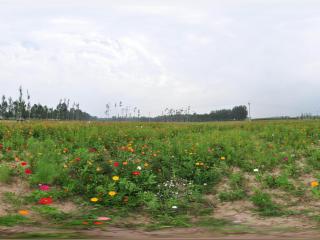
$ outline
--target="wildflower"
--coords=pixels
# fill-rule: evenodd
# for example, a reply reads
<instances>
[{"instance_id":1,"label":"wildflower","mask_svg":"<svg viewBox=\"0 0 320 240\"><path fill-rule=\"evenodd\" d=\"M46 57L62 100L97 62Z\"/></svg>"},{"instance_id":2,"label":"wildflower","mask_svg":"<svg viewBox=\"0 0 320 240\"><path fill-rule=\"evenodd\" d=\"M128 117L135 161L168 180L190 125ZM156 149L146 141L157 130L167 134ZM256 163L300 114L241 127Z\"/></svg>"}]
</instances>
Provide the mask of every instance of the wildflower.
<instances>
[{"instance_id":1,"label":"wildflower","mask_svg":"<svg viewBox=\"0 0 320 240\"><path fill-rule=\"evenodd\" d=\"M226 159L223 155L220 159L221 160L225 160Z\"/></svg>"},{"instance_id":2,"label":"wildflower","mask_svg":"<svg viewBox=\"0 0 320 240\"><path fill-rule=\"evenodd\" d=\"M41 191L49 191L50 189L51 188L47 185L40 185L39 188Z\"/></svg>"},{"instance_id":3,"label":"wildflower","mask_svg":"<svg viewBox=\"0 0 320 240\"><path fill-rule=\"evenodd\" d=\"M178 207L174 205L173 207L172 205L172 209L177 209Z\"/></svg>"},{"instance_id":4,"label":"wildflower","mask_svg":"<svg viewBox=\"0 0 320 240\"><path fill-rule=\"evenodd\" d=\"M114 162L113 166L116 167L120 166L119 165L119 162Z\"/></svg>"},{"instance_id":5,"label":"wildflower","mask_svg":"<svg viewBox=\"0 0 320 240\"><path fill-rule=\"evenodd\" d=\"M155 153L154 152L153 157L156 157L158 155Z\"/></svg>"},{"instance_id":6,"label":"wildflower","mask_svg":"<svg viewBox=\"0 0 320 240\"><path fill-rule=\"evenodd\" d=\"M146 168L150 165L148 163L144 163L144 167L146 167Z\"/></svg>"},{"instance_id":7,"label":"wildflower","mask_svg":"<svg viewBox=\"0 0 320 240\"><path fill-rule=\"evenodd\" d=\"M75 161L79 162L81 159L82 158L79 157L75 158Z\"/></svg>"},{"instance_id":8,"label":"wildflower","mask_svg":"<svg viewBox=\"0 0 320 240\"><path fill-rule=\"evenodd\" d=\"M319 182L317 181L313 181L309 184L313 187L315 187L319 186Z\"/></svg>"},{"instance_id":9,"label":"wildflower","mask_svg":"<svg viewBox=\"0 0 320 240\"><path fill-rule=\"evenodd\" d=\"M25 174L29 174L27 175L31 174L32 174L32 173L31 169L25 169Z\"/></svg>"},{"instance_id":10,"label":"wildflower","mask_svg":"<svg viewBox=\"0 0 320 240\"><path fill-rule=\"evenodd\" d=\"M64 168L68 168L68 165L66 164L63 165Z\"/></svg>"},{"instance_id":11,"label":"wildflower","mask_svg":"<svg viewBox=\"0 0 320 240\"><path fill-rule=\"evenodd\" d=\"M109 196L113 197L118 193L114 191L109 191L108 195L109 193Z\"/></svg>"},{"instance_id":12,"label":"wildflower","mask_svg":"<svg viewBox=\"0 0 320 240\"><path fill-rule=\"evenodd\" d=\"M252 171L256 172L259 172L259 169L256 168Z\"/></svg>"},{"instance_id":13,"label":"wildflower","mask_svg":"<svg viewBox=\"0 0 320 240\"><path fill-rule=\"evenodd\" d=\"M86 221L83 221L82 224L87 225L90 223Z\"/></svg>"},{"instance_id":14,"label":"wildflower","mask_svg":"<svg viewBox=\"0 0 320 240\"><path fill-rule=\"evenodd\" d=\"M109 221L112 219L108 217L98 217L97 220L102 221Z\"/></svg>"},{"instance_id":15,"label":"wildflower","mask_svg":"<svg viewBox=\"0 0 320 240\"><path fill-rule=\"evenodd\" d=\"M92 202L97 202L98 200L98 198L94 197L89 200Z\"/></svg>"},{"instance_id":16,"label":"wildflower","mask_svg":"<svg viewBox=\"0 0 320 240\"><path fill-rule=\"evenodd\" d=\"M124 165L127 165L129 163L125 161L126 162L121 163Z\"/></svg>"},{"instance_id":17,"label":"wildflower","mask_svg":"<svg viewBox=\"0 0 320 240\"><path fill-rule=\"evenodd\" d=\"M202 184L205 186L207 186L207 183Z\"/></svg>"},{"instance_id":18,"label":"wildflower","mask_svg":"<svg viewBox=\"0 0 320 240\"><path fill-rule=\"evenodd\" d=\"M48 198L42 198L37 202L42 205L47 205L52 204L53 201L51 197L46 197Z\"/></svg>"},{"instance_id":19,"label":"wildflower","mask_svg":"<svg viewBox=\"0 0 320 240\"><path fill-rule=\"evenodd\" d=\"M64 148L63 151L63 153L67 153L69 150L66 148Z\"/></svg>"},{"instance_id":20,"label":"wildflower","mask_svg":"<svg viewBox=\"0 0 320 240\"><path fill-rule=\"evenodd\" d=\"M119 180L119 176L113 176L112 178L114 181L118 181Z\"/></svg>"},{"instance_id":21,"label":"wildflower","mask_svg":"<svg viewBox=\"0 0 320 240\"><path fill-rule=\"evenodd\" d=\"M137 170L141 170L142 169L140 165L139 167L138 165Z\"/></svg>"},{"instance_id":22,"label":"wildflower","mask_svg":"<svg viewBox=\"0 0 320 240\"><path fill-rule=\"evenodd\" d=\"M92 223L95 225L102 225L103 223L104 222L96 221Z\"/></svg>"},{"instance_id":23,"label":"wildflower","mask_svg":"<svg viewBox=\"0 0 320 240\"><path fill-rule=\"evenodd\" d=\"M97 167L96 170L97 171L99 172L103 169L101 167Z\"/></svg>"},{"instance_id":24,"label":"wildflower","mask_svg":"<svg viewBox=\"0 0 320 240\"><path fill-rule=\"evenodd\" d=\"M133 174L131 175L133 175L137 176L141 174L139 171L135 171L131 173Z\"/></svg>"},{"instance_id":25,"label":"wildflower","mask_svg":"<svg viewBox=\"0 0 320 240\"><path fill-rule=\"evenodd\" d=\"M21 162L21 164L20 162L21 166L26 166L27 164L27 162Z\"/></svg>"},{"instance_id":26,"label":"wildflower","mask_svg":"<svg viewBox=\"0 0 320 240\"><path fill-rule=\"evenodd\" d=\"M23 216L30 214L29 213L29 211L27 210L19 210L18 213Z\"/></svg>"},{"instance_id":27,"label":"wildflower","mask_svg":"<svg viewBox=\"0 0 320 240\"><path fill-rule=\"evenodd\" d=\"M198 162L194 165L199 166L201 164Z\"/></svg>"},{"instance_id":28,"label":"wildflower","mask_svg":"<svg viewBox=\"0 0 320 240\"><path fill-rule=\"evenodd\" d=\"M288 157L284 157L283 160L284 161L288 161Z\"/></svg>"}]
</instances>

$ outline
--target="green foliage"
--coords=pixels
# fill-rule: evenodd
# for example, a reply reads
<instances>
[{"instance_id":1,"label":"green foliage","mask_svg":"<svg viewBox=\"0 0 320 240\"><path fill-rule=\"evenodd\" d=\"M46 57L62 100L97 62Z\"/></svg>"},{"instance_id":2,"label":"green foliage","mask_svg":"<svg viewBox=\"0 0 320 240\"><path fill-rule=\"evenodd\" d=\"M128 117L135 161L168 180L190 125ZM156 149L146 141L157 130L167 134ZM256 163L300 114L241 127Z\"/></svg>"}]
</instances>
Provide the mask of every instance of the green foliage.
<instances>
[{"instance_id":1,"label":"green foliage","mask_svg":"<svg viewBox=\"0 0 320 240\"><path fill-rule=\"evenodd\" d=\"M7 182L8 176L14 175L26 179L34 189L38 188L38 184L49 184L51 188L49 192L35 190L28 196L24 200L36 203L42 197L50 196L56 201L71 197L85 205L96 208L121 209L127 211L140 210L154 216L165 214L167 219L163 223L173 218L191 213L196 215L196 209L206 209L205 194L212 194L214 187L224 178L229 188L217 194L221 201L234 201L248 198L248 181L256 181L261 187L278 188L293 196L305 197L305 189L312 192L314 197L318 197L318 188L310 189L298 182L303 173L308 173L316 178L319 156L320 125L318 121L255 122L201 123L178 124L172 123L112 123L60 122L48 121L44 122L4 123L0 127L1 150L0 148L1 166L5 166L0 172L1 181ZM250 198L262 215L279 215L283 213L282 209L273 202L270 196L262 192L257 192ZM64 217L50 209L44 209L58 219ZM32 170L31 174L24 173L27 168ZM90 198L97 198L98 202L91 202ZM21 165L22 161L27 162L26 166ZM258 173L252 171L256 168L259 169ZM12 195L12 201L18 200Z\"/></svg>"},{"instance_id":2,"label":"green foliage","mask_svg":"<svg viewBox=\"0 0 320 240\"><path fill-rule=\"evenodd\" d=\"M8 215L4 216L0 216L0 226L14 226L20 224L29 222L28 221L28 219L22 216L18 215Z\"/></svg>"},{"instance_id":3,"label":"green foliage","mask_svg":"<svg viewBox=\"0 0 320 240\"><path fill-rule=\"evenodd\" d=\"M12 169L7 166L8 165L0 164L0 183L9 183L11 179L12 173Z\"/></svg>"},{"instance_id":4,"label":"green foliage","mask_svg":"<svg viewBox=\"0 0 320 240\"><path fill-rule=\"evenodd\" d=\"M258 209L259 213L263 216L278 216L283 215L283 213L280 207L274 203L272 202L271 197L270 195L261 191L256 191L254 195L250 198L253 203Z\"/></svg>"}]
</instances>

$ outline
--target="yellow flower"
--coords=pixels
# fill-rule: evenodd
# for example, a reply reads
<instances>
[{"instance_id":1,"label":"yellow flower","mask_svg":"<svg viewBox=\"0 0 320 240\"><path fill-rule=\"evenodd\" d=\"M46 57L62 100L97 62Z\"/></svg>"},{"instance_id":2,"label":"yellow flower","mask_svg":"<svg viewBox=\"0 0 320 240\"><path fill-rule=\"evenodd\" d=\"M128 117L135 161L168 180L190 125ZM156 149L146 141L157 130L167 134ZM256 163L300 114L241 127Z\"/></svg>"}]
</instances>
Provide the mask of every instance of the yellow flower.
<instances>
[{"instance_id":1,"label":"yellow flower","mask_svg":"<svg viewBox=\"0 0 320 240\"><path fill-rule=\"evenodd\" d=\"M108 195L109 194L112 198L113 197L118 193L114 191L109 191Z\"/></svg>"},{"instance_id":2,"label":"yellow flower","mask_svg":"<svg viewBox=\"0 0 320 240\"><path fill-rule=\"evenodd\" d=\"M101 167L97 167L96 170L97 172L98 170L98 172L102 170Z\"/></svg>"},{"instance_id":3,"label":"yellow flower","mask_svg":"<svg viewBox=\"0 0 320 240\"><path fill-rule=\"evenodd\" d=\"M319 182L317 181L312 181L311 184L312 187L316 187L319 186Z\"/></svg>"},{"instance_id":4,"label":"yellow flower","mask_svg":"<svg viewBox=\"0 0 320 240\"><path fill-rule=\"evenodd\" d=\"M112 178L114 181L118 181L119 180L119 176L113 176Z\"/></svg>"},{"instance_id":5,"label":"yellow flower","mask_svg":"<svg viewBox=\"0 0 320 240\"><path fill-rule=\"evenodd\" d=\"M146 163L145 162L144 167L148 167L149 165L150 164Z\"/></svg>"},{"instance_id":6,"label":"yellow flower","mask_svg":"<svg viewBox=\"0 0 320 240\"><path fill-rule=\"evenodd\" d=\"M219 159L224 160L225 160L225 157L223 156Z\"/></svg>"},{"instance_id":7,"label":"yellow flower","mask_svg":"<svg viewBox=\"0 0 320 240\"><path fill-rule=\"evenodd\" d=\"M29 211L27 210L19 210L18 212L19 214L24 216L29 214Z\"/></svg>"},{"instance_id":8,"label":"yellow flower","mask_svg":"<svg viewBox=\"0 0 320 240\"><path fill-rule=\"evenodd\" d=\"M198 162L197 161L196 166L199 166L201 164Z\"/></svg>"},{"instance_id":9,"label":"yellow flower","mask_svg":"<svg viewBox=\"0 0 320 240\"><path fill-rule=\"evenodd\" d=\"M68 168L68 165L66 164L64 164L64 168Z\"/></svg>"},{"instance_id":10,"label":"yellow flower","mask_svg":"<svg viewBox=\"0 0 320 240\"><path fill-rule=\"evenodd\" d=\"M97 202L98 200L98 198L94 197L89 200L92 202Z\"/></svg>"}]
</instances>

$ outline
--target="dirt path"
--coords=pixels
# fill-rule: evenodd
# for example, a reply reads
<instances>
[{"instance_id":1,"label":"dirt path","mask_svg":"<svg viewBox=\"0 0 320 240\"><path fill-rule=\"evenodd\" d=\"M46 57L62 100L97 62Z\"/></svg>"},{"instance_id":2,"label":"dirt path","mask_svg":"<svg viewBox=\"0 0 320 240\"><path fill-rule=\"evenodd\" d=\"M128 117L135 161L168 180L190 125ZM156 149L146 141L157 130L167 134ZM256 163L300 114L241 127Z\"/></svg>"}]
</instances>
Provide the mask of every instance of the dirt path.
<instances>
[{"instance_id":1,"label":"dirt path","mask_svg":"<svg viewBox=\"0 0 320 240\"><path fill-rule=\"evenodd\" d=\"M149 231L138 230L134 230L122 228L109 227L105 229L71 230L52 229L32 227L14 227L10 228L0 228L0 239L11 238L57 238L61 239L72 238L101 239L132 239L136 240L153 239L223 239L234 239L238 240L251 239L266 240L277 239L281 240L288 239L320 239L320 230L311 229L307 230L282 232L284 231L275 231L271 229L256 229L256 233L230 233L226 232L222 233L221 230L217 231L210 230L203 228L190 228L184 229L180 228L174 229L173 228L162 230L147 232Z\"/></svg>"}]
</instances>

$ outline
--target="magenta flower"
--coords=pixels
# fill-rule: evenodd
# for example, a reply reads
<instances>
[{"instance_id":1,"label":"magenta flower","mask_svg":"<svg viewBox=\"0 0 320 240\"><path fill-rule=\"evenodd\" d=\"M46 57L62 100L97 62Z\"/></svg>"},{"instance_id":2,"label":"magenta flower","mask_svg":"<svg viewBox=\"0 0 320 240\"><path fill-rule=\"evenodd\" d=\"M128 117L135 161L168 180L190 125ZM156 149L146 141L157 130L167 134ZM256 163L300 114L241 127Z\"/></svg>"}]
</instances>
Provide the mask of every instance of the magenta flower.
<instances>
[{"instance_id":1,"label":"magenta flower","mask_svg":"<svg viewBox=\"0 0 320 240\"><path fill-rule=\"evenodd\" d=\"M39 188L41 191L49 191L50 189L51 188L47 185L40 185Z\"/></svg>"}]
</instances>

